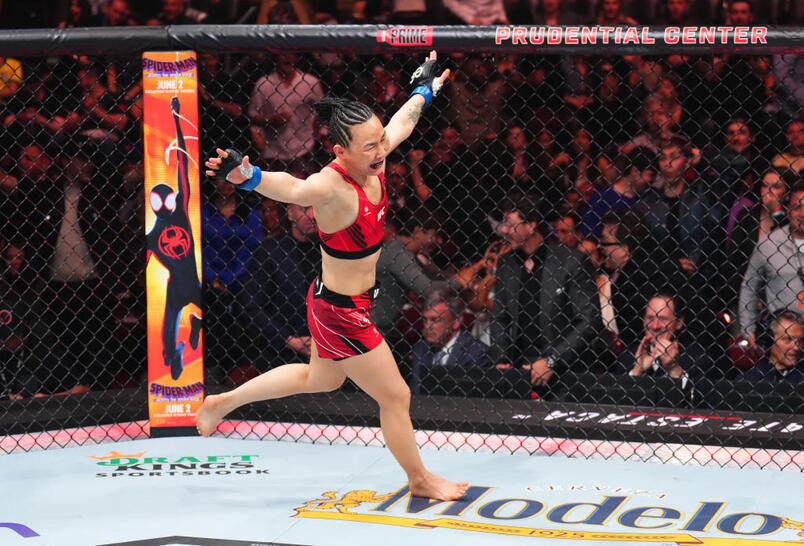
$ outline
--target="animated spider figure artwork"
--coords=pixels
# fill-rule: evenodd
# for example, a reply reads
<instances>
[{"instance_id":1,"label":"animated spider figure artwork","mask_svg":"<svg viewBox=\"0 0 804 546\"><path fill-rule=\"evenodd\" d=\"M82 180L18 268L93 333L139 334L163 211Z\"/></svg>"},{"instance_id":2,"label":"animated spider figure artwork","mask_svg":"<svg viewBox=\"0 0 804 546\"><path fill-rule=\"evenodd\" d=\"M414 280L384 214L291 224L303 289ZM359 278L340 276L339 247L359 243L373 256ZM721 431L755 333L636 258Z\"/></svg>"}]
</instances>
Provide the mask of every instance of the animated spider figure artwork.
<instances>
[{"instance_id":1,"label":"animated spider figure artwork","mask_svg":"<svg viewBox=\"0 0 804 546\"><path fill-rule=\"evenodd\" d=\"M180 123L180 102L175 96L171 101L171 108L176 128L176 146L169 146L167 152L174 148L177 162L177 192L169 185L164 183L156 184L149 193L149 204L155 215L154 225L147 235L147 259L154 257L167 269L169 276L166 287L162 334L164 364L170 367L171 377L175 380L179 378L184 366L183 361L184 341L178 343L178 327L183 309L191 303L201 308L201 282L198 275L195 250L189 216L190 187L188 171L188 156ZM202 318L193 313L191 319L190 345L193 349L197 348L202 324ZM170 157L166 152L166 162Z\"/></svg>"}]
</instances>

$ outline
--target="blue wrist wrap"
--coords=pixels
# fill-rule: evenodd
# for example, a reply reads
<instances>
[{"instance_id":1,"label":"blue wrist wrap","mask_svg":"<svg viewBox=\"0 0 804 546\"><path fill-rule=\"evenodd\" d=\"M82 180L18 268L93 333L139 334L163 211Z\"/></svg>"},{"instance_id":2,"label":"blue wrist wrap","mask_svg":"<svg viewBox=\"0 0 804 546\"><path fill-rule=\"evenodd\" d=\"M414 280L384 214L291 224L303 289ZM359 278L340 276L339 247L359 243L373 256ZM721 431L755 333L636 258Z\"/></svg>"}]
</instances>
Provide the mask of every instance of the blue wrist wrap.
<instances>
[{"instance_id":1,"label":"blue wrist wrap","mask_svg":"<svg viewBox=\"0 0 804 546\"><path fill-rule=\"evenodd\" d=\"M409 98L416 94L422 95L425 100L425 107L429 105L432 99L433 94L431 89L425 85L420 85L414 89L410 94Z\"/></svg>"},{"instance_id":2,"label":"blue wrist wrap","mask_svg":"<svg viewBox=\"0 0 804 546\"><path fill-rule=\"evenodd\" d=\"M238 186L239 188L247 191L251 191L255 189L259 185L261 181L261 169L258 167L252 165L253 172L251 178Z\"/></svg>"}]
</instances>

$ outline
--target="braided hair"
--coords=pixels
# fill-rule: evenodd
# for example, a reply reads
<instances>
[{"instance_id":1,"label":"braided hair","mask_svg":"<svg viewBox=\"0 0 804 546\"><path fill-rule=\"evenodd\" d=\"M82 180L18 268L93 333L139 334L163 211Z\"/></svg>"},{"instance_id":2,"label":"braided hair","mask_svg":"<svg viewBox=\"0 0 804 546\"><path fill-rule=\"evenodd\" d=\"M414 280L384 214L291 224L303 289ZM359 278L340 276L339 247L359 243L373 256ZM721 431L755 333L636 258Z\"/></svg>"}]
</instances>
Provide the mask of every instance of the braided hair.
<instances>
[{"instance_id":1,"label":"braided hair","mask_svg":"<svg viewBox=\"0 0 804 546\"><path fill-rule=\"evenodd\" d=\"M319 121L328 128L332 143L347 147L352 139L350 127L369 121L374 114L371 108L359 102L340 98L326 97L314 104Z\"/></svg>"}]
</instances>

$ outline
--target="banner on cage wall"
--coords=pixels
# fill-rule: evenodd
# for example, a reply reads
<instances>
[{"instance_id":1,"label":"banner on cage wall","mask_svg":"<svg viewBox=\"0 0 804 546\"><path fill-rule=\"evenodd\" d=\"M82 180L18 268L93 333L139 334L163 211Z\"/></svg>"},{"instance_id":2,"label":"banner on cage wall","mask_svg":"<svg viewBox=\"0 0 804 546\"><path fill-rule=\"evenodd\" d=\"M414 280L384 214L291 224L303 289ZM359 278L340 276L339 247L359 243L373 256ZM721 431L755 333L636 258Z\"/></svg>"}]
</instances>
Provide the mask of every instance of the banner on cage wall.
<instances>
[{"instance_id":1,"label":"banner on cage wall","mask_svg":"<svg viewBox=\"0 0 804 546\"><path fill-rule=\"evenodd\" d=\"M203 400L204 390L203 381L201 283L201 237L199 183L197 64L194 52L145 52L142 59L143 75L143 119L145 162L145 227L147 242L146 260L148 351L148 393L151 436L194 433L194 416Z\"/></svg>"}]
</instances>

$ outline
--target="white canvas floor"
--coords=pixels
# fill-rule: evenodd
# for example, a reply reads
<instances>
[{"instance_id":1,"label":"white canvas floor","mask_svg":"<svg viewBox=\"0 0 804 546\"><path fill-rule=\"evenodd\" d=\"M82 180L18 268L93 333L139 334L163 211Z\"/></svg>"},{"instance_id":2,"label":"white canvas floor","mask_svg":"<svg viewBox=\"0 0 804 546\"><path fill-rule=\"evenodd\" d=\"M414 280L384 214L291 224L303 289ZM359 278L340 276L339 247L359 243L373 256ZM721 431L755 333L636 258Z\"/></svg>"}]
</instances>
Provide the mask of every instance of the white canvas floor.
<instances>
[{"instance_id":1,"label":"white canvas floor","mask_svg":"<svg viewBox=\"0 0 804 546\"><path fill-rule=\"evenodd\" d=\"M671 544L744 545L804 543L804 495L804 473L652 464L645 463L423 449L423 457L430 470L453 479L467 479L474 488L466 503L431 503L405 495L405 477L386 448L193 437L132 440L0 456L0 546L55 546L124 544L141 546L196 545L412 546L443 545L554 545Z\"/></svg>"}]
</instances>

